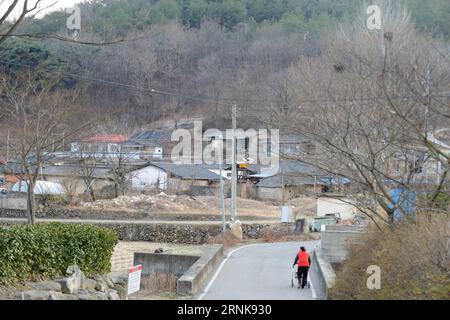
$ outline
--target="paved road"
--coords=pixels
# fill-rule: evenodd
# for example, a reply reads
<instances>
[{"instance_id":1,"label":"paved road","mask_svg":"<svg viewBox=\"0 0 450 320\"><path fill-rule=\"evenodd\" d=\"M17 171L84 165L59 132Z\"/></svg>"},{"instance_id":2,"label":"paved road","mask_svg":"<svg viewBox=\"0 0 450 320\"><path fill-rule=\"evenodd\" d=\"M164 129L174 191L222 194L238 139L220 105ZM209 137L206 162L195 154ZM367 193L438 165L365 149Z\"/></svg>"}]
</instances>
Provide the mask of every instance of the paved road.
<instances>
[{"instance_id":1,"label":"paved road","mask_svg":"<svg viewBox=\"0 0 450 320\"><path fill-rule=\"evenodd\" d=\"M216 273L205 287L202 293L194 298L206 300L307 300L313 299L311 289L299 289L291 287L292 264L299 247L300 243L296 242L290 243L260 244L245 246L235 251L225 260ZM301 243L310 251L319 241L306 241Z\"/></svg>"}]
</instances>

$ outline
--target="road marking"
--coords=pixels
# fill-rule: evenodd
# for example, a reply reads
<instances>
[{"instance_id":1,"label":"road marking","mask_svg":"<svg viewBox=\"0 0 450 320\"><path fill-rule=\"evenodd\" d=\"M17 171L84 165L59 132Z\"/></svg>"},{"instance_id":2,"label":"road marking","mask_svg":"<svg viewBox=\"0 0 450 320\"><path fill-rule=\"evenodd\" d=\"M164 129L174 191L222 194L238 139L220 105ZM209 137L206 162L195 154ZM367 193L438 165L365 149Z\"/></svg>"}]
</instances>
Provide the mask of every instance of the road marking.
<instances>
[{"instance_id":1,"label":"road marking","mask_svg":"<svg viewBox=\"0 0 450 320\"><path fill-rule=\"evenodd\" d=\"M260 244L252 244L243 246L240 247L235 249L228 253L224 260L223 260L221 264L207 285L200 296L196 299L201 301L208 292L218 276L225 264L232 255L236 252L244 248L250 247L253 246L262 245Z\"/></svg>"}]
</instances>

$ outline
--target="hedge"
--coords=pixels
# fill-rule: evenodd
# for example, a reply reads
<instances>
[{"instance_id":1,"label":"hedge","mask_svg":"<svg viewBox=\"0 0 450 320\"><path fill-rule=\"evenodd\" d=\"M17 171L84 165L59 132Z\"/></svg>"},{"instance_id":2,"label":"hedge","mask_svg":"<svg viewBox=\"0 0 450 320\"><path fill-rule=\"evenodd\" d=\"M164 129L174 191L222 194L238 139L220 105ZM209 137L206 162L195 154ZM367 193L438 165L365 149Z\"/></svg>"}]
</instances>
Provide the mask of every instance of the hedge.
<instances>
[{"instance_id":1,"label":"hedge","mask_svg":"<svg viewBox=\"0 0 450 320\"><path fill-rule=\"evenodd\" d=\"M24 280L33 280L52 277L64 274L68 266L75 264L87 275L102 274L109 272L111 268L111 258L114 248L118 241L116 233L112 230L91 225L84 225L52 223L48 224L38 224L34 226L24 225L17 225L9 227L0 227L0 282L4 284Z\"/></svg>"}]
</instances>

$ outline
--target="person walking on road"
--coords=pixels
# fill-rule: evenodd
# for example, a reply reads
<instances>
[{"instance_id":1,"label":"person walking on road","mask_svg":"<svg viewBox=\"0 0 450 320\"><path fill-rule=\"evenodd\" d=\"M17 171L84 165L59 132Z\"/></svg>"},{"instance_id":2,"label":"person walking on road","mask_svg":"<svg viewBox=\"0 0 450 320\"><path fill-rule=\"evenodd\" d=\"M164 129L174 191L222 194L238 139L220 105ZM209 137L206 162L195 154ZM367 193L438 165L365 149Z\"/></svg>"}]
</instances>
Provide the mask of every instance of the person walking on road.
<instances>
[{"instance_id":1,"label":"person walking on road","mask_svg":"<svg viewBox=\"0 0 450 320\"><path fill-rule=\"evenodd\" d=\"M299 289L301 285L302 290L307 284L307 280L308 272L311 262L310 256L309 255L306 251L305 247L302 246L296 256L295 259L293 266L298 265L297 273L298 281L298 287Z\"/></svg>"}]
</instances>

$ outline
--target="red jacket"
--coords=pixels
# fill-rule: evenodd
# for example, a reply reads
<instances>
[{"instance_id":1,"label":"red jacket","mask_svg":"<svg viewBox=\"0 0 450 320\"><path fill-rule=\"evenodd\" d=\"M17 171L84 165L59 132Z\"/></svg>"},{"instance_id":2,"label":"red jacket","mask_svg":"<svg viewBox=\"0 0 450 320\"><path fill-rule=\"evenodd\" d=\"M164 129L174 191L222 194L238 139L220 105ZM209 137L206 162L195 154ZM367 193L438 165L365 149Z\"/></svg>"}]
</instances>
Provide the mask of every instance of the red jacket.
<instances>
[{"instance_id":1,"label":"red jacket","mask_svg":"<svg viewBox=\"0 0 450 320\"><path fill-rule=\"evenodd\" d=\"M301 251L298 253L297 260L297 265L300 267L309 267L310 265L310 259L309 254L305 251Z\"/></svg>"}]
</instances>

